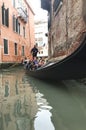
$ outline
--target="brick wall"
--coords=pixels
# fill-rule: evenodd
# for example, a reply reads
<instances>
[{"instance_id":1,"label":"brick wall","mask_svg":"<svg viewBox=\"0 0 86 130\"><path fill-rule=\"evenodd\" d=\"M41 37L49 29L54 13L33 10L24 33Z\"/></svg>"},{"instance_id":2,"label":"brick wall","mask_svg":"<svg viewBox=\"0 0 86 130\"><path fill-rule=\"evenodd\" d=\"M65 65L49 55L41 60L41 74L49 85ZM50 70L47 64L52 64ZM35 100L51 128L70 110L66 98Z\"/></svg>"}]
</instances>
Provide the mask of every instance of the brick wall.
<instances>
[{"instance_id":1,"label":"brick wall","mask_svg":"<svg viewBox=\"0 0 86 130\"><path fill-rule=\"evenodd\" d=\"M70 52L71 53L79 46L80 42L79 43L82 33L83 35L83 31L86 31L86 1L84 0L63 0L63 3L58 11L58 13L54 12L53 9L53 4L54 0L52 2L52 23L51 30L52 34L51 32L52 43L51 43L53 47L53 51L52 51L53 53L52 55L55 57L62 55L67 55L69 54L69 49L73 51ZM52 49L51 47L50 50L52 50ZM73 49L70 49L71 48Z\"/></svg>"}]
</instances>

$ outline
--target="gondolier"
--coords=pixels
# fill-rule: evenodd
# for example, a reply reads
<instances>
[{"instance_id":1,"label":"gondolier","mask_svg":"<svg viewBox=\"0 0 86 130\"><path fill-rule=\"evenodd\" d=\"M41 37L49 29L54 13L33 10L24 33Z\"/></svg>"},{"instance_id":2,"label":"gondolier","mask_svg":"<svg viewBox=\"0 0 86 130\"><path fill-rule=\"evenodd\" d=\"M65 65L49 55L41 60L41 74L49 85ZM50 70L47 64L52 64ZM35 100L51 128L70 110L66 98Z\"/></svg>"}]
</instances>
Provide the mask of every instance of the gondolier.
<instances>
[{"instance_id":1,"label":"gondolier","mask_svg":"<svg viewBox=\"0 0 86 130\"><path fill-rule=\"evenodd\" d=\"M37 57L37 53L39 52L37 46L38 45L33 45L35 46L31 49L31 53L33 57L34 60L34 57Z\"/></svg>"}]
</instances>

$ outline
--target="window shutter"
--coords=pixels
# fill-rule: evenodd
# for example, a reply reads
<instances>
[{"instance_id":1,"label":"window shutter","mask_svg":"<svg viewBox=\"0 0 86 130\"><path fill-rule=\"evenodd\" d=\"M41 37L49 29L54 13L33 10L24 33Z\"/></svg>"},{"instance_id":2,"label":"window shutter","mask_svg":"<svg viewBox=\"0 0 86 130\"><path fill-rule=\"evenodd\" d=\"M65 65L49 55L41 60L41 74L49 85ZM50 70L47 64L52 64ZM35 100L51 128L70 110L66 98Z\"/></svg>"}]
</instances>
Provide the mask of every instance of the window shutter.
<instances>
[{"instance_id":1,"label":"window shutter","mask_svg":"<svg viewBox=\"0 0 86 130\"><path fill-rule=\"evenodd\" d=\"M22 56L26 55L23 53L25 53L24 50L24 46L22 46Z\"/></svg>"},{"instance_id":2,"label":"window shutter","mask_svg":"<svg viewBox=\"0 0 86 130\"><path fill-rule=\"evenodd\" d=\"M5 13L6 25L8 28L9 24L9 9L7 9Z\"/></svg>"},{"instance_id":3,"label":"window shutter","mask_svg":"<svg viewBox=\"0 0 86 130\"><path fill-rule=\"evenodd\" d=\"M17 55L17 43L14 44L15 48L15 55Z\"/></svg>"},{"instance_id":4,"label":"window shutter","mask_svg":"<svg viewBox=\"0 0 86 130\"><path fill-rule=\"evenodd\" d=\"M16 32L18 32L18 17L16 20Z\"/></svg>"},{"instance_id":5,"label":"window shutter","mask_svg":"<svg viewBox=\"0 0 86 130\"><path fill-rule=\"evenodd\" d=\"M4 54L8 54L8 42L5 38L4 41Z\"/></svg>"},{"instance_id":6,"label":"window shutter","mask_svg":"<svg viewBox=\"0 0 86 130\"><path fill-rule=\"evenodd\" d=\"M18 21L18 34L20 34L20 23Z\"/></svg>"},{"instance_id":7,"label":"window shutter","mask_svg":"<svg viewBox=\"0 0 86 130\"><path fill-rule=\"evenodd\" d=\"M13 14L13 31L15 31L15 16Z\"/></svg>"},{"instance_id":8,"label":"window shutter","mask_svg":"<svg viewBox=\"0 0 86 130\"><path fill-rule=\"evenodd\" d=\"M25 38L25 27L23 27L23 35Z\"/></svg>"},{"instance_id":9,"label":"window shutter","mask_svg":"<svg viewBox=\"0 0 86 130\"><path fill-rule=\"evenodd\" d=\"M2 23L4 26L4 5L3 3L2 10Z\"/></svg>"}]
</instances>

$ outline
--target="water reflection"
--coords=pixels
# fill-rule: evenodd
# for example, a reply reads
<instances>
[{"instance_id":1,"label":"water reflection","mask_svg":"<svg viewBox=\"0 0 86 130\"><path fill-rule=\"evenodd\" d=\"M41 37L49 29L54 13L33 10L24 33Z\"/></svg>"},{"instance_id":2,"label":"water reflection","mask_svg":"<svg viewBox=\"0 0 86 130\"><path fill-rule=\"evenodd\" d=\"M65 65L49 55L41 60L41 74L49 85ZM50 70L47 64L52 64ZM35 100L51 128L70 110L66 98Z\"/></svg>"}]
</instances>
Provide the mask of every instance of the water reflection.
<instances>
[{"instance_id":1,"label":"water reflection","mask_svg":"<svg viewBox=\"0 0 86 130\"><path fill-rule=\"evenodd\" d=\"M18 89L18 80L16 80L15 83L15 88L16 94L19 94Z\"/></svg>"},{"instance_id":2,"label":"water reflection","mask_svg":"<svg viewBox=\"0 0 86 130\"><path fill-rule=\"evenodd\" d=\"M52 108L52 110L51 108L52 115L51 119L54 125L55 129L56 130L85 130L86 128L86 86L84 85L79 83L78 81L72 80L65 81L53 83L50 82L46 83L37 79L31 78L30 83L40 91L40 93L43 93L45 98L46 98ZM46 120L44 120L44 125L46 122ZM40 114L40 113L41 112L37 113Z\"/></svg>"},{"instance_id":3,"label":"water reflection","mask_svg":"<svg viewBox=\"0 0 86 130\"><path fill-rule=\"evenodd\" d=\"M49 104L47 100L44 96L37 88L37 86L34 86L34 83L32 79L31 83L30 82L31 79L25 74L23 70L14 70L12 71L6 71L0 72L0 130L45 130L43 129L50 130L55 130L55 129L51 120L52 116L51 109L52 111L52 107Z\"/></svg>"},{"instance_id":4,"label":"water reflection","mask_svg":"<svg viewBox=\"0 0 86 130\"><path fill-rule=\"evenodd\" d=\"M5 95L3 96L8 97L9 93L9 85L8 81L5 81Z\"/></svg>"},{"instance_id":5,"label":"water reflection","mask_svg":"<svg viewBox=\"0 0 86 130\"><path fill-rule=\"evenodd\" d=\"M51 130L86 130L86 86L81 83L77 81L71 80L53 83L49 82L44 82L37 79L32 78L25 74L26 73L22 70L14 70L12 71L0 72L0 130Z\"/></svg>"},{"instance_id":6,"label":"water reflection","mask_svg":"<svg viewBox=\"0 0 86 130\"><path fill-rule=\"evenodd\" d=\"M38 91L38 93L36 93L36 95L37 103L39 107L38 111L36 115L36 118L34 124L35 126L35 130L45 130L43 129L50 130L55 130L51 120L52 115L50 111L52 108L53 107L49 106L49 104L45 98L43 97L44 95Z\"/></svg>"},{"instance_id":7,"label":"water reflection","mask_svg":"<svg viewBox=\"0 0 86 130\"><path fill-rule=\"evenodd\" d=\"M4 72L0 73L0 130L34 130L34 118L37 112L38 107L37 104L36 97L35 99L35 94L29 83L28 84L27 80L23 80L25 79L25 75L24 72L20 71L21 72L14 72L16 71L11 72L7 71L9 72Z\"/></svg>"}]
</instances>

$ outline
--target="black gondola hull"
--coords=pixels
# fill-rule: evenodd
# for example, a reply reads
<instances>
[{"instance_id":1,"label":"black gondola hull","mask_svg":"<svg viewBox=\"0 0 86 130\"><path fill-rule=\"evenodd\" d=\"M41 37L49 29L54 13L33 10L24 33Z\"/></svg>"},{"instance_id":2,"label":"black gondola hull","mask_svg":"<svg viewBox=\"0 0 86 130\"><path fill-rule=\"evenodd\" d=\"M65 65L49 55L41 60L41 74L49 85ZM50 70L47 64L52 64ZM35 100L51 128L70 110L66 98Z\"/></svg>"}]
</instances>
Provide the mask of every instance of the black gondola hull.
<instances>
[{"instance_id":1,"label":"black gondola hull","mask_svg":"<svg viewBox=\"0 0 86 130\"><path fill-rule=\"evenodd\" d=\"M82 78L86 77L86 34L85 34L82 40L82 42L78 48L77 50L76 50L70 55L62 60L58 62L55 62L49 63L46 65L45 66L33 71L34 70L29 70L27 69L26 71L29 75L40 79L47 80L64 80L73 79Z\"/></svg>"}]
</instances>

